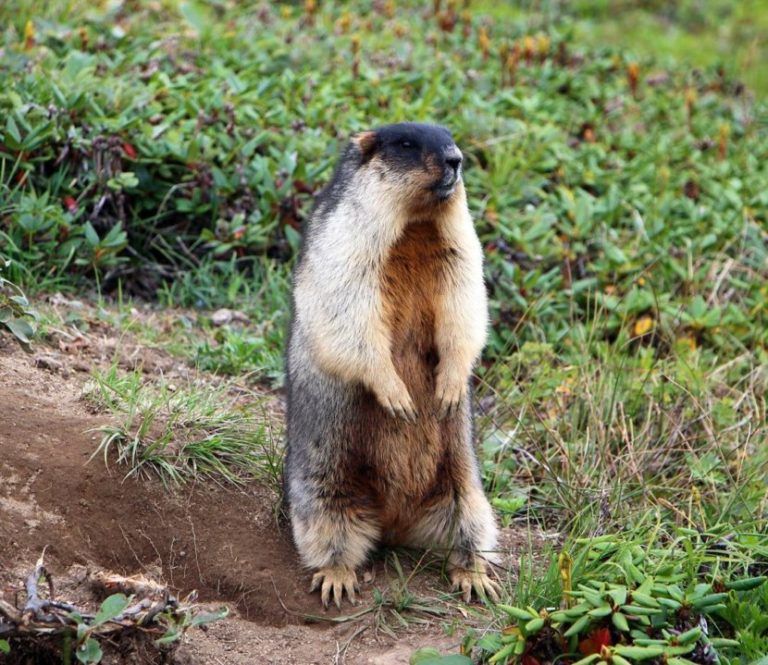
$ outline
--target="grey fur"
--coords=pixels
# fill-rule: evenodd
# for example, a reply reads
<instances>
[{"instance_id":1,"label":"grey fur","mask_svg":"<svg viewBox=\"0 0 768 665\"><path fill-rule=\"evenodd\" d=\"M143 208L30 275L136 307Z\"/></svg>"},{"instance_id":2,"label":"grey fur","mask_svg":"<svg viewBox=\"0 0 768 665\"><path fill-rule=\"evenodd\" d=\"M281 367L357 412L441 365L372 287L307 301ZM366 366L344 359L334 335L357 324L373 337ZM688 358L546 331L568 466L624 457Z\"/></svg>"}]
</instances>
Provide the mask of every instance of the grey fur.
<instances>
[{"instance_id":1,"label":"grey fur","mask_svg":"<svg viewBox=\"0 0 768 665\"><path fill-rule=\"evenodd\" d=\"M354 572L379 542L446 548L452 552L449 558L454 584L468 597L468 588L493 595L498 588L487 577L484 561L494 559L496 528L491 509L483 494L472 442L472 418L468 385L469 375L485 339L486 314L480 250L460 187L455 205L437 210L447 210L446 234L454 244L465 243L446 254L447 321L466 321L469 327L434 333L434 345L445 344L445 349L430 350L423 361L419 349L391 349L382 319L382 274L389 252L413 218L404 191L420 173L417 167L399 166L415 159L410 152L391 161L362 159L362 149L354 141L344 153L335 174L311 214L293 284L291 325L286 360L288 392L287 439L284 485L295 540L304 564L319 571L315 582L323 581L323 601L327 603L332 579L336 603L340 602L341 582L353 600ZM390 140L404 126L412 137L425 136L423 154L439 161L440 154L460 155L450 140L443 150L445 130L435 138L429 126L407 125L378 129L373 141ZM410 394L395 370L395 355L425 363L421 385L427 394ZM419 441L432 450L403 467L398 440ZM390 509L404 498L396 494L401 486L426 488L403 506L426 506L422 515L401 515L408 508ZM427 407L433 403L440 371L446 373L442 384L449 416L442 418ZM381 522L383 506L398 520L412 524L405 531L385 533ZM455 307L470 307L471 312L455 311Z\"/></svg>"}]
</instances>

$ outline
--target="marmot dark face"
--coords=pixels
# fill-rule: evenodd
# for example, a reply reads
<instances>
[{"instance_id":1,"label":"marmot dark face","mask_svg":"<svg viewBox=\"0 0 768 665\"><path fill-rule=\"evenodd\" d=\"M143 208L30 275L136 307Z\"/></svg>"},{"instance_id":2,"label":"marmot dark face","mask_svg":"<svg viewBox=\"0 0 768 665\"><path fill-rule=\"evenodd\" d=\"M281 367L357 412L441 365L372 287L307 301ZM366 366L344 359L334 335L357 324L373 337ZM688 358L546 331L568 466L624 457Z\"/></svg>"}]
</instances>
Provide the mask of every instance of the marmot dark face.
<instances>
[{"instance_id":1,"label":"marmot dark face","mask_svg":"<svg viewBox=\"0 0 768 665\"><path fill-rule=\"evenodd\" d=\"M417 207L448 201L456 191L461 181L462 154L454 142L451 133L441 126L412 123L399 123L360 133L353 138L353 143L359 148L361 155L361 168L373 169L381 180L396 186L404 197L408 199Z\"/></svg>"}]
</instances>

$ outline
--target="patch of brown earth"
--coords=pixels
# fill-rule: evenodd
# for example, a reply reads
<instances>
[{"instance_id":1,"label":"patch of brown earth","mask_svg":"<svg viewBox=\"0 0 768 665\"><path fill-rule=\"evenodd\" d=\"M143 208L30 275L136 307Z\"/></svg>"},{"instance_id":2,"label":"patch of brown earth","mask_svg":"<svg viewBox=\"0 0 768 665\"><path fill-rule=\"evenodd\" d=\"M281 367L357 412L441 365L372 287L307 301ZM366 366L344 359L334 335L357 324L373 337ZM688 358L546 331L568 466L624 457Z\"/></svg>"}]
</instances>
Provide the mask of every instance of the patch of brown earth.
<instances>
[{"instance_id":1,"label":"patch of brown earth","mask_svg":"<svg viewBox=\"0 0 768 665\"><path fill-rule=\"evenodd\" d=\"M395 639L380 630L382 617L372 609L373 588L386 589L399 579L379 560L371 565L362 585L363 606L343 608L347 616L361 609L371 610L357 621L307 623L307 614L331 619L340 615L335 609L322 612L317 595L308 593L310 575L300 567L287 528L276 518L276 496L269 490L252 484L245 490L219 486L209 481L168 490L157 480L124 479L123 468L91 457L100 437L96 429L110 422L108 416L90 413L80 398L85 375L57 356L54 366L40 361L40 355L25 355L6 338L0 337L0 593L19 589L18 570L27 570L45 548L47 566L55 576L66 576L71 566L94 566L127 575L142 572L161 579L182 596L196 588L202 601L235 605L235 617L189 633L174 662L189 664L196 663L356 663L380 665L406 663L412 650L427 645L454 649L462 636L446 637L438 619L414 625ZM435 570L414 576L408 590L433 596L448 587Z\"/></svg>"},{"instance_id":2,"label":"patch of brown earth","mask_svg":"<svg viewBox=\"0 0 768 665\"><path fill-rule=\"evenodd\" d=\"M34 368L32 357L0 355L0 561L13 566L23 560L35 560L45 546L47 559L56 569L92 562L125 574L157 567L172 587L182 590L198 589L201 599L227 598L235 601L245 617L255 622L278 626L301 621L282 607L280 601L295 613L317 612L317 600L306 593L306 577L297 562L288 536L277 522L274 509L276 496L257 486L242 490L210 484L193 484L169 492L158 482L123 478L120 467L107 467L101 458L89 461L100 437L95 430L109 421L103 416L89 414L78 398L81 390L75 381Z\"/></svg>"}]
</instances>

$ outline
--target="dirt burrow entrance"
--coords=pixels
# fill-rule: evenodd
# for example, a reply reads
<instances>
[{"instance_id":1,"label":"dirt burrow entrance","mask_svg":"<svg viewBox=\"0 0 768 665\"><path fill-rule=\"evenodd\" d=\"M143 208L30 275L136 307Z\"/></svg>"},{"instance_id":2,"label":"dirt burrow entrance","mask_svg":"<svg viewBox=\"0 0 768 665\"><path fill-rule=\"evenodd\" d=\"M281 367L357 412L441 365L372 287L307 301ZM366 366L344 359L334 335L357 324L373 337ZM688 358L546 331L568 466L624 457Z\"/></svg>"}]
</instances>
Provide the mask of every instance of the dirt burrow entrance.
<instances>
[{"instance_id":1,"label":"dirt burrow entrance","mask_svg":"<svg viewBox=\"0 0 768 665\"><path fill-rule=\"evenodd\" d=\"M196 588L200 601L219 606L224 602L235 609L235 617L188 634L174 661L180 663L406 663L415 647L430 645L455 649L462 632L450 638L440 626L444 619L419 623L398 634L397 640L378 630L375 611L356 621L307 623L306 615L339 616L335 609L323 613L317 595L308 593L310 577L300 566L286 525L277 518L276 493L254 484L242 490L202 481L169 491L157 480L124 479L124 469L91 457L101 435L93 430L110 422L108 416L91 413L80 397L86 374L27 354L0 338L0 593L15 594L22 580L18 571L27 570L45 548L47 568L57 577L72 581L73 571L94 566L126 575L143 573L162 581L183 595ZM387 588L389 575L380 559L369 567L362 584L364 608L372 602L373 588ZM446 590L438 573L418 573L414 582L417 588ZM361 608L344 607L346 616Z\"/></svg>"}]
</instances>

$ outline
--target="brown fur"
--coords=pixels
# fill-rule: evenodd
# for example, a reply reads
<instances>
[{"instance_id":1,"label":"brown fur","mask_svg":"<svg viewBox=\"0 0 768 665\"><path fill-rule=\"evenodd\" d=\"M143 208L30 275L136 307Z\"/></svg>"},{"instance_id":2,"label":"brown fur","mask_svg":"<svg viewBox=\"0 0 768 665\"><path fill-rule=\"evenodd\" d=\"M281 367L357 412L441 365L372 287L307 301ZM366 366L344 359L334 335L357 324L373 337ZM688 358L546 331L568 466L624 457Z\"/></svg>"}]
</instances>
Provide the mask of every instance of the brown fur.
<instances>
[{"instance_id":1,"label":"brown fur","mask_svg":"<svg viewBox=\"0 0 768 665\"><path fill-rule=\"evenodd\" d=\"M472 418L468 383L486 337L487 315L480 245L471 223L459 167L461 155L445 130L423 126L425 147L417 148L421 137L407 132L398 141L374 131L357 134L329 190L314 212L317 219L296 274L294 315L288 356L289 400L289 445L286 472L294 537L305 564L317 571L312 588L319 587L324 604L332 594L338 604L343 590L353 599L356 570L376 543L436 547L447 552L451 580L468 600L470 592L496 594L497 588L487 575L486 560L492 560L497 535L492 510L484 497L472 444Z\"/></svg>"},{"instance_id":2,"label":"brown fur","mask_svg":"<svg viewBox=\"0 0 768 665\"><path fill-rule=\"evenodd\" d=\"M357 134L353 137L352 141L359 147L364 159L367 159L370 155L374 148L376 143L376 134L372 131L365 131Z\"/></svg>"},{"instance_id":3,"label":"brown fur","mask_svg":"<svg viewBox=\"0 0 768 665\"><path fill-rule=\"evenodd\" d=\"M453 249L442 240L436 220L410 222L390 252L383 273L384 313L392 341L392 358L398 374L412 396L421 417L415 424L394 419L379 407L373 395L366 395L350 440L365 440L366 431L386 432L371 449L352 451L348 466L340 475L345 479L349 495L359 499L347 508L350 520L358 517L361 509L373 512L386 542L399 544L430 508L450 503L466 472L460 455L445 448L444 442L461 438L451 434L450 429L464 427L464 418L460 414L439 422L434 416L435 368L439 360L434 344L434 306L447 278Z\"/></svg>"}]
</instances>

